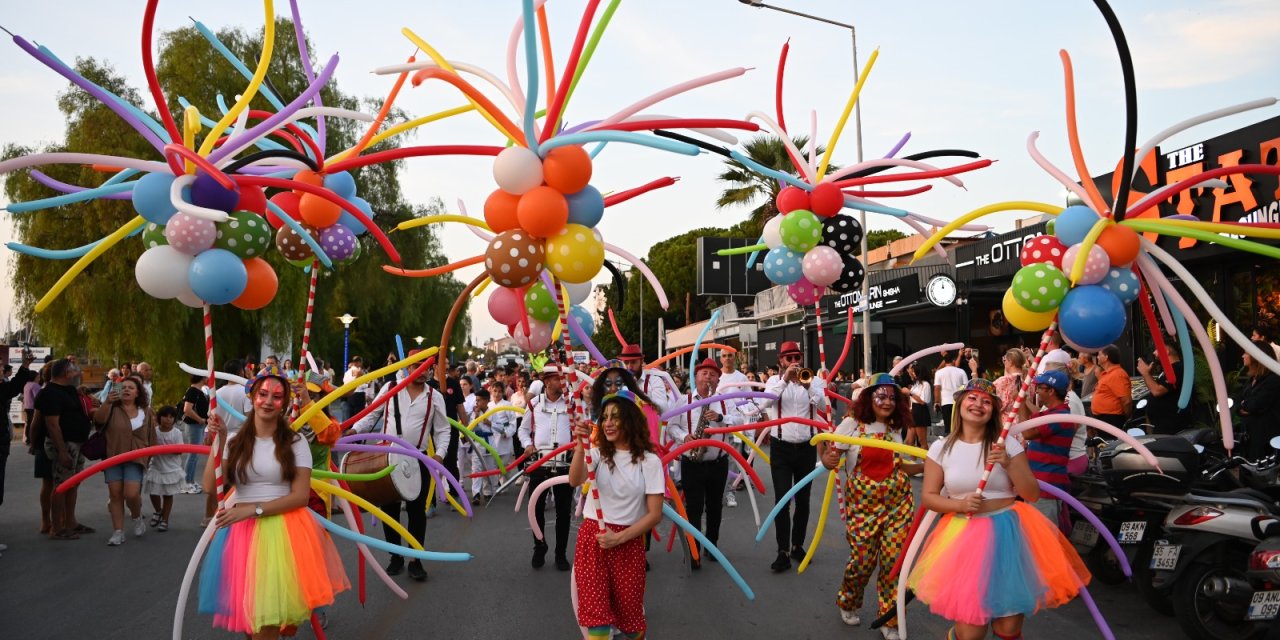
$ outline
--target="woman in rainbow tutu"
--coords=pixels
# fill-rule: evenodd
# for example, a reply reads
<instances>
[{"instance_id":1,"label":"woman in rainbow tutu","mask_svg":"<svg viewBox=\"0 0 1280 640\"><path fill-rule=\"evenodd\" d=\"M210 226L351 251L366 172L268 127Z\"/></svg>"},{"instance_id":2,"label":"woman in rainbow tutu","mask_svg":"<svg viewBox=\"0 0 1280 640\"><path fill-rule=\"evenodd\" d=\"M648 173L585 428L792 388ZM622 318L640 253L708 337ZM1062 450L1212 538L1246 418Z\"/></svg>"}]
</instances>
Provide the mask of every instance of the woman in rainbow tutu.
<instances>
[{"instance_id":1,"label":"woman in rainbow tutu","mask_svg":"<svg viewBox=\"0 0 1280 640\"><path fill-rule=\"evenodd\" d=\"M307 509L312 461L307 441L290 429L286 418L291 398L289 381L277 374L266 373L251 382L252 411L237 434L230 438L224 447L223 478L234 490L235 505L216 514L217 529L202 568L199 592L199 611L214 615L214 626L264 639L292 635L299 624L308 619L313 608L332 604L335 594L350 586L332 541ZM203 479L206 491L214 492L214 457L210 455ZM209 430L219 434L223 427L215 414L210 416Z\"/></svg>"},{"instance_id":2,"label":"woman in rainbow tutu","mask_svg":"<svg viewBox=\"0 0 1280 640\"><path fill-rule=\"evenodd\" d=\"M994 384L978 377L956 393L953 424L958 425L947 438L931 445L925 465L923 504L930 510L944 514L928 539L907 582L921 601L928 603L932 612L955 622L947 639L976 640L986 637L988 625L998 639L1020 640L1024 617L1040 609L1060 606L1070 601L1092 578L1073 548L1054 525L1026 502L1035 502L1040 491L1021 446L1014 438L997 445L1001 430L999 401ZM976 491L988 461L996 464L982 494Z\"/></svg>"}]
</instances>

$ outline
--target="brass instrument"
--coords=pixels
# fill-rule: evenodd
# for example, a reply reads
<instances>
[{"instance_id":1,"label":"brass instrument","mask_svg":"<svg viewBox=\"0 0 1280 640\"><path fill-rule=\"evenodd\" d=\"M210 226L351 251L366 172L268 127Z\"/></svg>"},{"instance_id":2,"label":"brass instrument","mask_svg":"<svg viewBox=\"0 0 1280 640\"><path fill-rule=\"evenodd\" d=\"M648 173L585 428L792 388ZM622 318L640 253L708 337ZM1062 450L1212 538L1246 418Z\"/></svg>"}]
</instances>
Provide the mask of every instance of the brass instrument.
<instances>
[{"instance_id":1,"label":"brass instrument","mask_svg":"<svg viewBox=\"0 0 1280 640\"><path fill-rule=\"evenodd\" d=\"M813 371L807 368L804 368L799 371L798 375L798 379L801 384L806 384L806 385L811 383L815 375Z\"/></svg>"},{"instance_id":2,"label":"brass instrument","mask_svg":"<svg viewBox=\"0 0 1280 640\"><path fill-rule=\"evenodd\" d=\"M709 407L703 407L700 413L699 420L691 435L691 440L700 440L705 438L705 431L710 422L708 415L711 412ZM682 456L691 461L702 461L703 458L707 451L707 447L698 447L688 451ZM700 392L701 397L705 398L710 397L713 392L709 386Z\"/></svg>"}]
</instances>

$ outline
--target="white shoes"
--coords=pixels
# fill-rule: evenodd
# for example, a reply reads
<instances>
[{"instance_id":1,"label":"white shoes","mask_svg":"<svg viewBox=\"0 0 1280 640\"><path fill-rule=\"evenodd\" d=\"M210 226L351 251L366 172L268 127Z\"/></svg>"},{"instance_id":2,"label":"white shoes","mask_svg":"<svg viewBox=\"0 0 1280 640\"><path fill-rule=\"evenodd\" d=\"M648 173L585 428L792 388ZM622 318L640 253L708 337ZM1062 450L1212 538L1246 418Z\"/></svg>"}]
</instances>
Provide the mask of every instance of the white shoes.
<instances>
[{"instance_id":1,"label":"white shoes","mask_svg":"<svg viewBox=\"0 0 1280 640\"><path fill-rule=\"evenodd\" d=\"M147 523L142 517L132 518L133 526L133 532L136 537L141 537L146 533L147 527Z\"/></svg>"},{"instance_id":2,"label":"white shoes","mask_svg":"<svg viewBox=\"0 0 1280 640\"><path fill-rule=\"evenodd\" d=\"M730 492L725 494L725 506L732 508L736 508L738 505L736 497L734 493Z\"/></svg>"},{"instance_id":3,"label":"white shoes","mask_svg":"<svg viewBox=\"0 0 1280 640\"><path fill-rule=\"evenodd\" d=\"M860 624L861 620L856 611L852 611L840 610L840 615L843 622L847 625L852 626L856 626Z\"/></svg>"},{"instance_id":4,"label":"white shoes","mask_svg":"<svg viewBox=\"0 0 1280 640\"><path fill-rule=\"evenodd\" d=\"M108 546L120 546L125 540L125 535L123 530L115 530L107 542Z\"/></svg>"},{"instance_id":5,"label":"white shoes","mask_svg":"<svg viewBox=\"0 0 1280 640\"><path fill-rule=\"evenodd\" d=\"M885 640L900 640L900 635L898 629L895 627L884 626L879 629L884 639Z\"/></svg>"}]
</instances>

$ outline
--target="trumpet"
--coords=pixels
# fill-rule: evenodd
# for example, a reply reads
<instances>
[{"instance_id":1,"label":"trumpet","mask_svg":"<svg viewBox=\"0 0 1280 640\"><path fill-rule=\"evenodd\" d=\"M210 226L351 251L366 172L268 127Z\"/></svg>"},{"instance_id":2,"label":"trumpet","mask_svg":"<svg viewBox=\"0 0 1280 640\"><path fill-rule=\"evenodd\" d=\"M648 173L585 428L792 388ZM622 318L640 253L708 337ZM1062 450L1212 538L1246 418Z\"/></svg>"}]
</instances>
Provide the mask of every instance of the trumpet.
<instances>
[{"instance_id":1,"label":"trumpet","mask_svg":"<svg viewBox=\"0 0 1280 640\"><path fill-rule=\"evenodd\" d=\"M807 368L802 368L798 373L798 379L801 384L809 384L813 379L815 375L813 371Z\"/></svg>"}]
</instances>

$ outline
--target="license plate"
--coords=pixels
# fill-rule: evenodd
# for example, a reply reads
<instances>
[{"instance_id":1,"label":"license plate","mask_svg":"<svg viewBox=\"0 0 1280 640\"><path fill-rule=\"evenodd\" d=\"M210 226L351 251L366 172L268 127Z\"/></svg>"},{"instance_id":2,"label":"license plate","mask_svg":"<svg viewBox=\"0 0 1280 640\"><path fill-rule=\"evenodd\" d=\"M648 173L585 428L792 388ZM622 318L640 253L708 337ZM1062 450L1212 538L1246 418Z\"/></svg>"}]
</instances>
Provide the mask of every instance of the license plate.
<instances>
[{"instance_id":1,"label":"license plate","mask_svg":"<svg viewBox=\"0 0 1280 640\"><path fill-rule=\"evenodd\" d=\"M1142 541L1147 523L1144 521L1131 521L1122 523L1119 532L1118 541L1122 544L1134 544Z\"/></svg>"},{"instance_id":2,"label":"license plate","mask_svg":"<svg viewBox=\"0 0 1280 640\"><path fill-rule=\"evenodd\" d=\"M1250 620L1269 620L1277 618L1280 613L1280 590L1275 590L1271 591L1259 591L1254 593L1248 610L1247 617Z\"/></svg>"},{"instance_id":3,"label":"license plate","mask_svg":"<svg viewBox=\"0 0 1280 640\"><path fill-rule=\"evenodd\" d=\"M1087 547L1092 547L1098 542L1099 534L1096 528L1088 521L1082 520L1075 523L1069 539L1074 543Z\"/></svg>"},{"instance_id":4,"label":"license plate","mask_svg":"<svg viewBox=\"0 0 1280 640\"><path fill-rule=\"evenodd\" d=\"M1175 545L1166 543L1154 545L1152 558L1150 564L1150 569L1161 570L1175 570L1181 549L1181 545Z\"/></svg>"}]
</instances>

